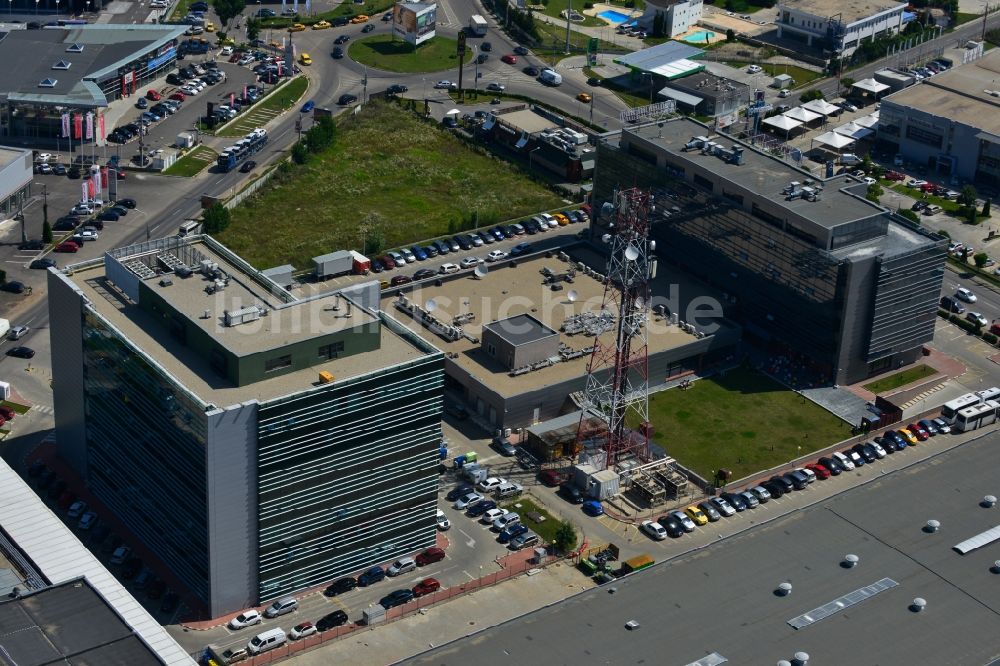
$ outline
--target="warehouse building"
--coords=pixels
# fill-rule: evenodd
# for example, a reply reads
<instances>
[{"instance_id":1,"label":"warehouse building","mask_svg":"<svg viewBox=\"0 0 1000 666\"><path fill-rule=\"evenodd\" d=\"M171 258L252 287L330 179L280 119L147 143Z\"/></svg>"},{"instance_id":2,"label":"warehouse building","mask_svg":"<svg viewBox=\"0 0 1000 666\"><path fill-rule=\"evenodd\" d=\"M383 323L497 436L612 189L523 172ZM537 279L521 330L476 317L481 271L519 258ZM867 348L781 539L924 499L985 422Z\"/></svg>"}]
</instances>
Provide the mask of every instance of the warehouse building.
<instances>
[{"instance_id":1,"label":"warehouse building","mask_svg":"<svg viewBox=\"0 0 1000 666\"><path fill-rule=\"evenodd\" d=\"M1 219L9 219L14 217L20 210L30 196L33 176L32 151L0 145L0 213Z\"/></svg>"},{"instance_id":2,"label":"warehouse building","mask_svg":"<svg viewBox=\"0 0 1000 666\"><path fill-rule=\"evenodd\" d=\"M795 40L838 57L849 57L862 41L895 35L904 29L906 22L912 15L905 12L908 3L886 2L879 0L848 0L844 2L832 2L828 0L787 0L778 4L778 17L776 22L779 38Z\"/></svg>"},{"instance_id":3,"label":"warehouse building","mask_svg":"<svg viewBox=\"0 0 1000 666\"><path fill-rule=\"evenodd\" d=\"M598 147L598 166L594 182L594 211L621 185L651 187L668 206L661 206L652 227L658 254L727 293L730 304L725 313L744 327L744 335L775 353L804 360L816 382L849 384L916 360L933 336L937 302L943 278L946 241L865 200L863 188L842 176L822 181L784 161L727 137L719 137L698 121L684 118L612 132ZM607 220L595 219L592 233L599 237Z\"/></svg>"},{"instance_id":4,"label":"warehouse building","mask_svg":"<svg viewBox=\"0 0 1000 666\"><path fill-rule=\"evenodd\" d=\"M659 96L676 100L679 109L710 117L716 117L737 112L746 106L750 98L750 86L737 81L703 71L681 78L669 80L664 88L659 91Z\"/></svg>"},{"instance_id":5,"label":"warehouse building","mask_svg":"<svg viewBox=\"0 0 1000 666\"><path fill-rule=\"evenodd\" d=\"M356 285L350 293L328 292L298 299L207 236L154 240L111 251L105 257L48 273L57 438L60 456L81 474L90 488L201 602L212 617L306 588L434 544L438 454L443 380L441 353L377 311L378 283Z\"/></svg>"},{"instance_id":6,"label":"warehouse building","mask_svg":"<svg viewBox=\"0 0 1000 666\"><path fill-rule=\"evenodd\" d=\"M991 51L977 60L951 69L884 98L881 104L877 137L884 150L901 155L908 162L927 167L935 177L958 183L964 181L995 187L1000 183L1000 52Z\"/></svg>"}]
</instances>

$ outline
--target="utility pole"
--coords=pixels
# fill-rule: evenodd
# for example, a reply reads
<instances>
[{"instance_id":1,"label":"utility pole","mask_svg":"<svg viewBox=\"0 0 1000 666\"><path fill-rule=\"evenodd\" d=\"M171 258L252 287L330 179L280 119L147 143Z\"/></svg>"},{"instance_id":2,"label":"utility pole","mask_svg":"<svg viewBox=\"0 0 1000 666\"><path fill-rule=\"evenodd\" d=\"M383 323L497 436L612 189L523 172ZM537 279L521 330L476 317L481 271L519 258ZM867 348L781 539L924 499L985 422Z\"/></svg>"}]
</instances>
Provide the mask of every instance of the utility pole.
<instances>
[{"instance_id":1,"label":"utility pole","mask_svg":"<svg viewBox=\"0 0 1000 666\"><path fill-rule=\"evenodd\" d=\"M25 223L25 219L23 211L23 192L19 199L19 212L17 216L19 218L21 225L21 242L25 244L28 240L26 233Z\"/></svg>"},{"instance_id":2,"label":"utility pole","mask_svg":"<svg viewBox=\"0 0 1000 666\"><path fill-rule=\"evenodd\" d=\"M364 68L363 85L363 93L362 102L367 104L367 88L368 82L367 67Z\"/></svg>"},{"instance_id":3,"label":"utility pole","mask_svg":"<svg viewBox=\"0 0 1000 666\"><path fill-rule=\"evenodd\" d=\"M43 225L48 223L47 193L47 185L43 183ZM24 232L23 227L23 215L22 218L22 236Z\"/></svg>"},{"instance_id":4,"label":"utility pole","mask_svg":"<svg viewBox=\"0 0 1000 666\"><path fill-rule=\"evenodd\" d=\"M987 30L987 20L989 13L990 8L988 3L984 7L982 30L981 41L985 41L986 34Z\"/></svg>"},{"instance_id":5,"label":"utility pole","mask_svg":"<svg viewBox=\"0 0 1000 666\"><path fill-rule=\"evenodd\" d=\"M572 10L572 0L568 0L566 19L566 44L565 53L568 55L570 52L571 22Z\"/></svg>"}]
</instances>

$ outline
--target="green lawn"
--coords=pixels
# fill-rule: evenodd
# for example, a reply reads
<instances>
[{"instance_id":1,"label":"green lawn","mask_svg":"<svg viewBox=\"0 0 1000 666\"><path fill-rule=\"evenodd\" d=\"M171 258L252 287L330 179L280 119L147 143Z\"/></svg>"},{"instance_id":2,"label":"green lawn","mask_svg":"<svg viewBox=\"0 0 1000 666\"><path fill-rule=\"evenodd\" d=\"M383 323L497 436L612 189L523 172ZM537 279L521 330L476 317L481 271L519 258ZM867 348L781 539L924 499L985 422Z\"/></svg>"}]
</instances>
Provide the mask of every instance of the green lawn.
<instances>
[{"instance_id":1,"label":"green lawn","mask_svg":"<svg viewBox=\"0 0 1000 666\"><path fill-rule=\"evenodd\" d=\"M766 74L772 77L782 74L787 74L795 80L795 87L799 87L824 77L823 73L814 71L796 66L780 64L760 63L760 65ZM751 63L735 61L725 63L736 68L744 69Z\"/></svg>"},{"instance_id":2,"label":"green lawn","mask_svg":"<svg viewBox=\"0 0 1000 666\"><path fill-rule=\"evenodd\" d=\"M956 12L955 18L954 27L982 18L982 13Z\"/></svg>"},{"instance_id":3,"label":"green lawn","mask_svg":"<svg viewBox=\"0 0 1000 666\"><path fill-rule=\"evenodd\" d=\"M574 2L571 0L549 0L548 4L544 6L543 14L565 21L565 17L561 16L560 12L566 9L571 3L574 10L586 17L583 21L573 21L572 25L595 27L610 25L609 23L596 17L583 14L583 4L582 0L577 0ZM622 10L624 14L632 10ZM639 16L643 12L639 11L636 15ZM565 32L565 24L563 24L563 32Z\"/></svg>"},{"instance_id":4,"label":"green lawn","mask_svg":"<svg viewBox=\"0 0 1000 666\"><path fill-rule=\"evenodd\" d=\"M11 408L15 413L24 415L31 408L22 404L10 401L4 400L5 401L0 401L0 405Z\"/></svg>"},{"instance_id":5,"label":"green lawn","mask_svg":"<svg viewBox=\"0 0 1000 666\"><path fill-rule=\"evenodd\" d=\"M349 56L357 62L381 70L402 73L438 72L454 68L457 74L458 61L456 40L438 36L416 47L399 38L395 38L391 35L376 35L352 41L349 48ZM466 53L467 63L471 56L471 52Z\"/></svg>"},{"instance_id":6,"label":"green lawn","mask_svg":"<svg viewBox=\"0 0 1000 666\"><path fill-rule=\"evenodd\" d=\"M460 139L391 104L374 102L365 105L359 114L343 116L338 122L338 134L335 146L301 166L293 165L287 174L277 174L263 192L232 211L233 222L218 239L256 267L265 268L290 263L301 269L309 266L311 257L342 249L361 249L361 224L369 226L368 241L381 234L383 248L391 248L444 234L478 212L479 219L500 221L560 206L561 199L505 162L469 149ZM268 228L268 242L260 242L260 228Z\"/></svg>"},{"instance_id":7,"label":"green lawn","mask_svg":"<svg viewBox=\"0 0 1000 666\"><path fill-rule=\"evenodd\" d=\"M930 204L935 204L941 207L945 213L955 216L960 216L963 206L954 201L928 194L926 197L922 197L921 191L917 188L910 188L900 182L896 181L883 180L881 183L883 187L914 198L919 200L922 199Z\"/></svg>"},{"instance_id":8,"label":"green lawn","mask_svg":"<svg viewBox=\"0 0 1000 666\"><path fill-rule=\"evenodd\" d=\"M877 380L863 386L867 390L873 393L878 394L899 388L922 379L938 374L937 370L923 364L919 364L913 367Z\"/></svg>"},{"instance_id":9,"label":"green lawn","mask_svg":"<svg viewBox=\"0 0 1000 666\"><path fill-rule=\"evenodd\" d=\"M195 148L185 155L177 160L163 172L165 175L185 177L193 177L199 173L205 168L215 162L218 153L208 147L203 145Z\"/></svg>"},{"instance_id":10,"label":"green lawn","mask_svg":"<svg viewBox=\"0 0 1000 666\"><path fill-rule=\"evenodd\" d=\"M222 130L216 133L220 137L242 137L257 127L263 126L268 121L295 105L308 88L309 82L305 76L298 76L276 88L271 88L264 97Z\"/></svg>"},{"instance_id":11,"label":"green lawn","mask_svg":"<svg viewBox=\"0 0 1000 666\"><path fill-rule=\"evenodd\" d=\"M530 499L518 498L510 502L503 504L500 508L518 513L522 522L538 535L544 541L550 544L554 542L556 531L559 525L559 520L551 515L544 509ZM536 512L546 519L542 522L537 522L527 517L527 512Z\"/></svg>"},{"instance_id":12,"label":"green lawn","mask_svg":"<svg viewBox=\"0 0 1000 666\"><path fill-rule=\"evenodd\" d=\"M707 479L712 479L714 470L729 469L737 479L828 446L851 436L850 426L805 398L751 369L741 368L716 377L697 381L687 390L673 389L653 394L650 398L650 419L655 428L655 438L668 454Z\"/></svg>"},{"instance_id":13,"label":"green lawn","mask_svg":"<svg viewBox=\"0 0 1000 666\"><path fill-rule=\"evenodd\" d=\"M619 86L612 81L601 76L588 67L584 67L582 71L588 78L592 77L601 79L602 84L590 93L596 95L603 94L599 92L602 88L612 93L617 96L629 106L634 108L649 105L650 101L648 95L648 89L646 95L642 95Z\"/></svg>"}]
</instances>

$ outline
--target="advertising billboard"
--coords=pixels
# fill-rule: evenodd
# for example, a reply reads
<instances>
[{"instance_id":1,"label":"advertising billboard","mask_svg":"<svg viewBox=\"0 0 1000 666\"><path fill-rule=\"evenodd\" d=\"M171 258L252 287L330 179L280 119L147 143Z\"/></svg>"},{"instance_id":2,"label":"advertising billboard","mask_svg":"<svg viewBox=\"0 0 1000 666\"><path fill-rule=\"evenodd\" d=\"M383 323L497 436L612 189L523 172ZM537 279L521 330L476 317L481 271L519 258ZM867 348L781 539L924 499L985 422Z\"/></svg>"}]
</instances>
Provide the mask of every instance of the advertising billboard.
<instances>
[{"instance_id":1,"label":"advertising billboard","mask_svg":"<svg viewBox=\"0 0 1000 666\"><path fill-rule=\"evenodd\" d=\"M434 37L435 33L436 15L437 8L436 3L429 4L421 3L398 3L394 6L393 15L393 33L412 44L418 45Z\"/></svg>"}]
</instances>

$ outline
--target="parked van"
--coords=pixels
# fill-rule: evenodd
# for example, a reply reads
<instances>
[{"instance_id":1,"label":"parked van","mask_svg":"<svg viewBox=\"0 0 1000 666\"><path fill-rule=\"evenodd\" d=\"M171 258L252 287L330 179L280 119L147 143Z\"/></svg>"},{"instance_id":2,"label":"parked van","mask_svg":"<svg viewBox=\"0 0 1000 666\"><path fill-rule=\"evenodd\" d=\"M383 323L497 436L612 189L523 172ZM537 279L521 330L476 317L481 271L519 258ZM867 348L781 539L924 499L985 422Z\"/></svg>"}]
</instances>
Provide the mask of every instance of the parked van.
<instances>
[{"instance_id":1,"label":"parked van","mask_svg":"<svg viewBox=\"0 0 1000 666\"><path fill-rule=\"evenodd\" d=\"M940 206L931 204L925 207L921 212L925 215L933 215L942 212L942 208Z\"/></svg>"},{"instance_id":2,"label":"parked van","mask_svg":"<svg viewBox=\"0 0 1000 666\"><path fill-rule=\"evenodd\" d=\"M178 236L183 237L192 234L197 233L201 226L201 223L195 220L189 220L181 224L179 228Z\"/></svg>"},{"instance_id":3,"label":"parked van","mask_svg":"<svg viewBox=\"0 0 1000 666\"><path fill-rule=\"evenodd\" d=\"M285 643L287 639L284 629L279 628L274 628L256 635L248 643L247 648L251 655L255 655L275 648Z\"/></svg>"},{"instance_id":4,"label":"parked van","mask_svg":"<svg viewBox=\"0 0 1000 666\"><path fill-rule=\"evenodd\" d=\"M298 610L297 598L288 596L281 598L272 603L264 612L264 615L269 618L277 617Z\"/></svg>"},{"instance_id":5,"label":"parked van","mask_svg":"<svg viewBox=\"0 0 1000 666\"><path fill-rule=\"evenodd\" d=\"M495 492L495 496L499 499L505 499L519 495L523 492L523 488L520 484L512 483L507 483L499 485Z\"/></svg>"}]
</instances>

